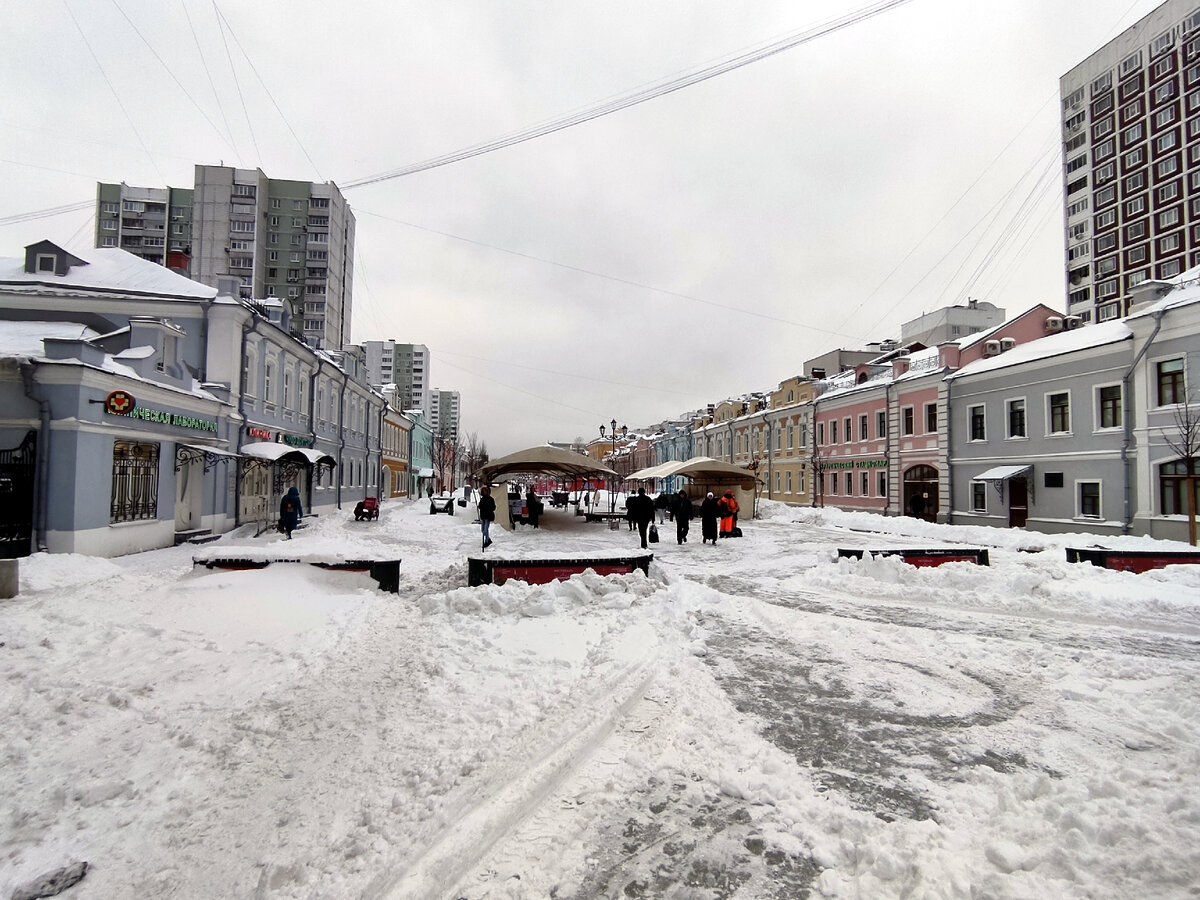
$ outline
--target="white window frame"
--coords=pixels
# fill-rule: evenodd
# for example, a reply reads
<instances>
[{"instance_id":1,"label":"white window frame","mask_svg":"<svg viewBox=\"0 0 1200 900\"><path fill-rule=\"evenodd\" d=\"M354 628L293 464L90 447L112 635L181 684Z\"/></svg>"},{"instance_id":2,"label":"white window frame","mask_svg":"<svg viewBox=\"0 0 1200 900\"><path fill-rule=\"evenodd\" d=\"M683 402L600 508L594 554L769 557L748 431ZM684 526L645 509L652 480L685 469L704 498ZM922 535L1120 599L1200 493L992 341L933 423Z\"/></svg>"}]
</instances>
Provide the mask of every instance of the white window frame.
<instances>
[{"instance_id":1,"label":"white window frame","mask_svg":"<svg viewBox=\"0 0 1200 900\"><path fill-rule=\"evenodd\" d=\"M1046 438L1058 438L1069 437L1073 435L1074 413L1072 394L1070 389L1049 391L1044 394L1045 434ZM1052 431L1052 419L1051 398L1065 394L1067 401L1067 428L1062 431Z\"/></svg>"},{"instance_id":2,"label":"white window frame","mask_svg":"<svg viewBox=\"0 0 1200 900\"><path fill-rule=\"evenodd\" d=\"M969 503L971 512L987 514L987 483L982 481L972 480L969 486ZM977 505L977 498L982 498L983 503L982 506Z\"/></svg>"},{"instance_id":3,"label":"white window frame","mask_svg":"<svg viewBox=\"0 0 1200 900\"><path fill-rule=\"evenodd\" d=\"M1098 521L1103 520L1103 483L1102 479L1089 478L1085 479L1075 479L1074 484L1075 508L1075 518L1091 521ZM1081 489L1084 484L1094 484L1097 488L1097 512L1093 515L1082 512L1082 502Z\"/></svg>"},{"instance_id":4,"label":"white window frame","mask_svg":"<svg viewBox=\"0 0 1200 900\"><path fill-rule=\"evenodd\" d=\"M986 404L972 404L967 407L967 434L969 443L985 443L987 440ZM983 437L974 437L973 424L976 410L980 411L982 423L982 427Z\"/></svg>"},{"instance_id":5,"label":"white window frame","mask_svg":"<svg viewBox=\"0 0 1200 900\"><path fill-rule=\"evenodd\" d=\"M1116 387L1119 391L1123 390L1121 382L1112 382L1098 383L1093 386L1094 407L1093 412L1093 432L1098 433L1113 433L1123 431L1123 426L1121 422L1112 426L1102 426L1102 409L1101 390L1107 388ZM1123 423L1125 413L1123 393L1119 398L1118 403L1119 414Z\"/></svg>"},{"instance_id":6,"label":"white window frame","mask_svg":"<svg viewBox=\"0 0 1200 900\"><path fill-rule=\"evenodd\" d=\"M1029 405L1026 396L1006 397L1004 403L1004 420L1005 440L1014 441L1027 441L1029 437ZM1025 435L1015 435L1011 433L1011 405L1015 402L1022 402L1024 412L1024 425Z\"/></svg>"}]
</instances>

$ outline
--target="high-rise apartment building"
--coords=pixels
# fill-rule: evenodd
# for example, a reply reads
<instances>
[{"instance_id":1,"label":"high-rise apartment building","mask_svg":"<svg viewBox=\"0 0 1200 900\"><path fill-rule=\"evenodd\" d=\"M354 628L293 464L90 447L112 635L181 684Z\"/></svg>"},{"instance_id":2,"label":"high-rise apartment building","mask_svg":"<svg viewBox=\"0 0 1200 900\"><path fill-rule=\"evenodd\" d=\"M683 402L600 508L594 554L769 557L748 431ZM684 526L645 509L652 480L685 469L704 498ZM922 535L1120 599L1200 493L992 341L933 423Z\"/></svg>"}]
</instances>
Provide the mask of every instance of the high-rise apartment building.
<instances>
[{"instance_id":1,"label":"high-rise apartment building","mask_svg":"<svg viewBox=\"0 0 1200 900\"><path fill-rule=\"evenodd\" d=\"M292 322L312 346L338 350L350 342L355 217L335 183L322 184L269 178L259 169L196 165L193 189L147 188L105 184L98 185L96 246L118 246L173 268L202 283L217 287L221 278L236 277L244 298L277 297L289 303Z\"/></svg>"},{"instance_id":2,"label":"high-rise apartment building","mask_svg":"<svg viewBox=\"0 0 1200 900\"><path fill-rule=\"evenodd\" d=\"M430 419L431 413L429 392L430 362L428 346L400 343L388 339L387 341L367 341L362 344L364 350L369 383L378 387L389 384L396 384L396 401L402 403L401 410L420 409Z\"/></svg>"},{"instance_id":3,"label":"high-rise apartment building","mask_svg":"<svg viewBox=\"0 0 1200 900\"><path fill-rule=\"evenodd\" d=\"M435 389L430 389L430 407L429 422L434 434L443 434L456 439L459 432L460 392Z\"/></svg>"},{"instance_id":4,"label":"high-rise apartment building","mask_svg":"<svg viewBox=\"0 0 1200 900\"><path fill-rule=\"evenodd\" d=\"M193 189L133 187L123 184L97 184L97 195L95 247L118 247L143 258L168 267L184 275L188 275L192 242L191 233Z\"/></svg>"},{"instance_id":5,"label":"high-rise apartment building","mask_svg":"<svg viewBox=\"0 0 1200 900\"><path fill-rule=\"evenodd\" d=\"M1061 77L1068 313L1090 322L1118 318L1126 313L1131 289L1144 280L1170 278L1200 261L1200 0L1169 0Z\"/></svg>"}]
</instances>

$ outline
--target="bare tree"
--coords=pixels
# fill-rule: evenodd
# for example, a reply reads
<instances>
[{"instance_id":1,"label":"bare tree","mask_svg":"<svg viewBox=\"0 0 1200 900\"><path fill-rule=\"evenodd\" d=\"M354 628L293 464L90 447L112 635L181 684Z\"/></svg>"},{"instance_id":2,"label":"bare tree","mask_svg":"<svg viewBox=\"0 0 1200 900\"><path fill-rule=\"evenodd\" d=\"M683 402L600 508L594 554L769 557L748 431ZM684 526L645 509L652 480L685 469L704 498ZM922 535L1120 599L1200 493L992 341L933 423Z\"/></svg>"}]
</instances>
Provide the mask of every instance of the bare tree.
<instances>
[{"instance_id":1,"label":"bare tree","mask_svg":"<svg viewBox=\"0 0 1200 900\"><path fill-rule=\"evenodd\" d=\"M1184 402L1176 405L1174 413L1175 426L1173 430L1162 429L1163 438L1184 466L1184 484L1188 522L1188 537L1190 545L1197 546L1196 501L1196 478L1200 473L1200 393L1194 390L1189 392Z\"/></svg>"},{"instance_id":2,"label":"bare tree","mask_svg":"<svg viewBox=\"0 0 1200 900\"><path fill-rule=\"evenodd\" d=\"M822 451L822 447L817 441L817 430L814 423L812 430L812 448L810 458L812 473L812 480L811 503L813 507L824 507L824 500L825 474L827 467Z\"/></svg>"},{"instance_id":3,"label":"bare tree","mask_svg":"<svg viewBox=\"0 0 1200 900\"><path fill-rule=\"evenodd\" d=\"M577 435L570 447L571 451L577 453L584 455L588 455L588 443L581 435Z\"/></svg>"},{"instance_id":4,"label":"bare tree","mask_svg":"<svg viewBox=\"0 0 1200 900\"><path fill-rule=\"evenodd\" d=\"M477 432L470 432L465 436L462 446L462 461L464 474L468 482L473 485L478 481L478 471L489 459L486 442L480 439Z\"/></svg>"},{"instance_id":5,"label":"bare tree","mask_svg":"<svg viewBox=\"0 0 1200 900\"><path fill-rule=\"evenodd\" d=\"M433 448L433 461L437 482L441 491L453 491L455 476L462 451L462 446L458 439L447 431L441 431L434 437Z\"/></svg>"}]
</instances>

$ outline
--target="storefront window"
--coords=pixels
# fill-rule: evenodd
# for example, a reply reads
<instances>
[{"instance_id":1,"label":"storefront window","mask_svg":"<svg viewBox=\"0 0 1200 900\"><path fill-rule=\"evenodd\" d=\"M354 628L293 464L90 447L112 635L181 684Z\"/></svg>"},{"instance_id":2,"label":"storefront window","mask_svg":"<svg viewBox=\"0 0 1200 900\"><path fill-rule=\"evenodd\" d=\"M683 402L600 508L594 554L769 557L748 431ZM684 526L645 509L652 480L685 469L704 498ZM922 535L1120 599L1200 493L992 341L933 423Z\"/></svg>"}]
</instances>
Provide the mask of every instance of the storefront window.
<instances>
[{"instance_id":1,"label":"storefront window","mask_svg":"<svg viewBox=\"0 0 1200 900\"><path fill-rule=\"evenodd\" d=\"M159 444L127 441L115 441L113 452L112 483L110 517L111 523L156 519L159 472Z\"/></svg>"}]
</instances>

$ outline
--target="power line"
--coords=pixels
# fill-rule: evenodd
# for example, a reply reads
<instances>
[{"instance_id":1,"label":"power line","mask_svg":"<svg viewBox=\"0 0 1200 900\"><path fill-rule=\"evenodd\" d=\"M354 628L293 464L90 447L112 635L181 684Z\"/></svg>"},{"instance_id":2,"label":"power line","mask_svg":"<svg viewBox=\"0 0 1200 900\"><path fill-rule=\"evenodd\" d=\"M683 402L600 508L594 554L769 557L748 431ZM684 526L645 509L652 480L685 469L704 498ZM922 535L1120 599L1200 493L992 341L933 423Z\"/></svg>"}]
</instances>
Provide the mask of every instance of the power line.
<instances>
[{"instance_id":1,"label":"power line","mask_svg":"<svg viewBox=\"0 0 1200 900\"><path fill-rule=\"evenodd\" d=\"M319 168L315 163L272 94L266 83L256 68L250 55L246 53L226 17L218 8L217 12L233 40L281 118L309 163L319 180L324 181Z\"/></svg>"},{"instance_id":2,"label":"power line","mask_svg":"<svg viewBox=\"0 0 1200 900\"><path fill-rule=\"evenodd\" d=\"M228 135L229 145L233 148L235 155L240 159L241 154L237 147L235 139L219 93L217 89L193 24L185 0L179 0L183 9L201 62L215 99Z\"/></svg>"},{"instance_id":3,"label":"power line","mask_svg":"<svg viewBox=\"0 0 1200 900\"><path fill-rule=\"evenodd\" d=\"M627 93L577 112L568 114L496 139L477 144L454 152L386 172L340 183L343 191L408 175L461 161L531 140L593 120L692 86L786 51L861 22L906 3L911 0L883 0L818 26L786 37L725 60Z\"/></svg>"},{"instance_id":4,"label":"power line","mask_svg":"<svg viewBox=\"0 0 1200 900\"><path fill-rule=\"evenodd\" d=\"M750 309L725 304L577 266L468 238L365 210L356 207L356 213L371 216L444 237L579 273L625 285L736 313L839 337L850 336L845 333L822 328L811 323L791 320Z\"/></svg>"},{"instance_id":5,"label":"power line","mask_svg":"<svg viewBox=\"0 0 1200 900\"><path fill-rule=\"evenodd\" d=\"M95 201L90 199L85 201L11 215L0 219L0 226L16 224L70 213L95 207Z\"/></svg>"},{"instance_id":6,"label":"power line","mask_svg":"<svg viewBox=\"0 0 1200 900\"><path fill-rule=\"evenodd\" d=\"M224 141L225 137L191 94L159 54L116 0L111 0L114 6L171 78L222 141Z\"/></svg>"},{"instance_id":7,"label":"power line","mask_svg":"<svg viewBox=\"0 0 1200 900\"><path fill-rule=\"evenodd\" d=\"M64 0L64 5L91 56L130 126L143 150L157 174L160 182L166 183L166 179L158 168L156 161L149 151L134 121L121 100L120 95L116 90L86 36L68 2Z\"/></svg>"},{"instance_id":8,"label":"power line","mask_svg":"<svg viewBox=\"0 0 1200 900\"><path fill-rule=\"evenodd\" d=\"M231 72L255 150L256 158L256 165L261 162L262 158L255 134L252 122L250 118L241 87L229 48L222 23L224 19L215 0L212 4L217 20L218 28L220 32Z\"/></svg>"}]
</instances>

